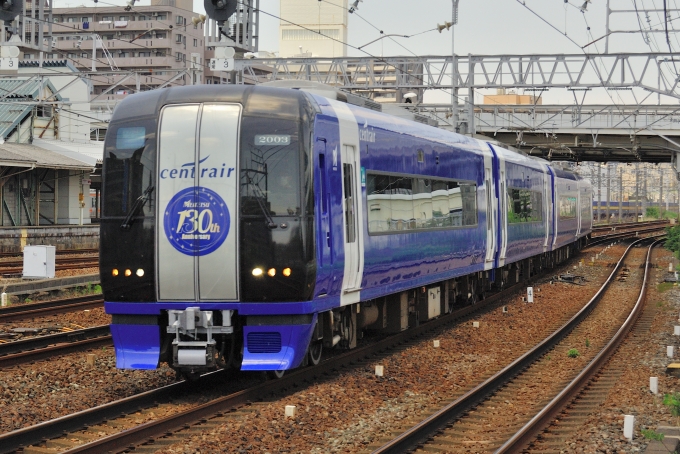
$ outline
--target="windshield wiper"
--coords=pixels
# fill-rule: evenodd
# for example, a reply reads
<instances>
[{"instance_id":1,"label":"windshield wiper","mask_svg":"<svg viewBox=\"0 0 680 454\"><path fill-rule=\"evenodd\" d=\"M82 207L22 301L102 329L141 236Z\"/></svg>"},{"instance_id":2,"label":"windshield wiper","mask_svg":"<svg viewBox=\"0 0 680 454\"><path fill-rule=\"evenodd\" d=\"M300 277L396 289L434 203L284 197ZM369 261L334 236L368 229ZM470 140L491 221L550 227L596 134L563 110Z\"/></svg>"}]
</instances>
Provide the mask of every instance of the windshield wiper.
<instances>
[{"instance_id":1,"label":"windshield wiper","mask_svg":"<svg viewBox=\"0 0 680 454\"><path fill-rule=\"evenodd\" d=\"M136 213L146 202L150 197L151 192L154 190L154 186L149 185L142 195L137 198L131 208L128 212L120 228L124 230L129 230L133 222L132 218Z\"/></svg>"},{"instance_id":2,"label":"windshield wiper","mask_svg":"<svg viewBox=\"0 0 680 454\"><path fill-rule=\"evenodd\" d=\"M255 183L253 183L246 170L246 184L252 187L255 193L255 198L260 208L266 219L268 228L273 229L277 227L277 225L274 221L269 211L263 201L266 197L260 187Z\"/></svg>"}]
</instances>

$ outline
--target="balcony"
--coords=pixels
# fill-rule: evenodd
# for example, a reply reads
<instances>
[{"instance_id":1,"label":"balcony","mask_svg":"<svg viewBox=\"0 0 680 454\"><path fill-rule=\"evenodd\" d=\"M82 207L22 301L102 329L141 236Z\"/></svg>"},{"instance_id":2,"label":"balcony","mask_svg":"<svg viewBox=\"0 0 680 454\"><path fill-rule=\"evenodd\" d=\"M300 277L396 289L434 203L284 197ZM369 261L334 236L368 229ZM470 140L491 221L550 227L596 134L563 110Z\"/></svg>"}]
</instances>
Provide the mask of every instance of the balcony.
<instances>
[{"instance_id":1,"label":"balcony","mask_svg":"<svg viewBox=\"0 0 680 454\"><path fill-rule=\"evenodd\" d=\"M168 56L162 57L117 57L113 53L113 61L118 68L125 69L135 69L139 70L152 69L168 69L172 68L183 69L185 68L184 62L179 62L173 57ZM93 61L89 58L74 58L70 61L79 69L87 68L91 68ZM110 69L104 58L99 58L95 61L96 69L105 71Z\"/></svg>"}]
</instances>

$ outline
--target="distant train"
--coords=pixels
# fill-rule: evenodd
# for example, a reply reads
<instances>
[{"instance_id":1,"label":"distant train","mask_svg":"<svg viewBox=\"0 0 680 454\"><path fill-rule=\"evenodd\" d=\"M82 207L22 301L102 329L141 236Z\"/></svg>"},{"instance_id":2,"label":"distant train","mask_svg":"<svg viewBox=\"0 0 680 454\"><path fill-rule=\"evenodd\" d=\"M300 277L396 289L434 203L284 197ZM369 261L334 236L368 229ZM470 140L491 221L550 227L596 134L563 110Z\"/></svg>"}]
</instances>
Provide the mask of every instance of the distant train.
<instances>
[{"instance_id":1,"label":"distant train","mask_svg":"<svg viewBox=\"0 0 680 454\"><path fill-rule=\"evenodd\" d=\"M107 314L112 314L111 329L119 368L154 369L163 361L188 377L218 367L279 372L319 361L323 348L354 348L365 330L398 332L450 311L454 305L473 304L489 291L517 282L521 277L564 260L585 244L592 227L591 184L573 173L495 145L349 103L342 93L328 97L300 90L257 86L207 85L156 90L127 97L116 109L106 137L103 176L100 267Z\"/></svg>"}]
</instances>

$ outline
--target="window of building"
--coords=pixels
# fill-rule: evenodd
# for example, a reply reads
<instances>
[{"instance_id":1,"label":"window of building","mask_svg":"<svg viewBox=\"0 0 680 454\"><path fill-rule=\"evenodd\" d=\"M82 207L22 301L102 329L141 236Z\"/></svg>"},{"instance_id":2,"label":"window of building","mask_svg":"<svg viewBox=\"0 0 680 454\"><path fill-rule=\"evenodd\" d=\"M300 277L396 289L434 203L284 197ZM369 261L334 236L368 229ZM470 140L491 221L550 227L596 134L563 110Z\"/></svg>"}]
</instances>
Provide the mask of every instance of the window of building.
<instances>
[{"instance_id":1,"label":"window of building","mask_svg":"<svg viewBox=\"0 0 680 454\"><path fill-rule=\"evenodd\" d=\"M123 58L127 58L130 57L130 52L119 52L119 57Z\"/></svg>"},{"instance_id":2,"label":"window of building","mask_svg":"<svg viewBox=\"0 0 680 454\"><path fill-rule=\"evenodd\" d=\"M39 117L47 118L52 117L52 108L49 106L36 106L36 116Z\"/></svg>"},{"instance_id":3,"label":"window of building","mask_svg":"<svg viewBox=\"0 0 680 454\"><path fill-rule=\"evenodd\" d=\"M176 55L176 61L182 61L182 54L181 52L177 52Z\"/></svg>"},{"instance_id":4,"label":"window of building","mask_svg":"<svg viewBox=\"0 0 680 454\"><path fill-rule=\"evenodd\" d=\"M178 34L176 36L176 43L182 43L182 35Z\"/></svg>"},{"instance_id":5,"label":"window of building","mask_svg":"<svg viewBox=\"0 0 680 454\"><path fill-rule=\"evenodd\" d=\"M476 188L475 183L450 180L435 180L418 176L411 176L376 174L368 173L367 179L368 229L371 234L408 232L418 230L442 229L477 225Z\"/></svg>"},{"instance_id":6,"label":"window of building","mask_svg":"<svg viewBox=\"0 0 680 454\"><path fill-rule=\"evenodd\" d=\"M119 16L119 21L127 21L129 20L129 16Z\"/></svg>"},{"instance_id":7,"label":"window of building","mask_svg":"<svg viewBox=\"0 0 680 454\"><path fill-rule=\"evenodd\" d=\"M139 52L139 57L151 57L151 52Z\"/></svg>"},{"instance_id":8,"label":"window of building","mask_svg":"<svg viewBox=\"0 0 680 454\"><path fill-rule=\"evenodd\" d=\"M508 224L518 223L539 222L543 220L542 194L537 191L533 191L525 189L512 188L508 188Z\"/></svg>"},{"instance_id":9,"label":"window of building","mask_svg":"<svg viewBox=\"0 0 680 454\"><path fill-rule=\"evenodd\" d=\"M108 34L106 35L102 35L102 38L108 40L112 40L114 39L114 35L112 34Z\"/></svg>"},{"instance_id":10,"label":"window of building","mask_svg":"<svg viewBox=\"0 0 680 454\"><path fill-rule=\"evenodd\" d=\"M114 20L113 16L103 16L102 19L102 21L112 21Z\"/></svg>"},{"instance_id":11,"label":"window of building","mask_svg":"<svg viewBox=\"0 0 680 454\"><path fill-rule=\"evenodd\" d=\"M156 38L159 39L166 39L167 35L166 32L156 32Z\"/></svg>"},{"instance_id":12,"label":"window of building","mask_svg":"<svg viewBox=\"0 0 680 454\"><path fill-rule=\"evenodd\" d=\"M61 18L58 16L54 16L53 18L53 22L56 23L57 23L61 22Z\"/></svg>"},{"instance_id":13,"label":"window of building","mask_svg":"<svg viewBox=\"0 0 680 454\"><path fill-rule=\"evenodd\" d=\"M68 23L75 23L77 20L77 18L75 17L68 17L67 20Z\"/></svg>"},{"instance_id":14,"label":"window of building","mask_svg":"<svg viewBox=\"0 0 680 454\"><path fill-rule=\"evenodd\" d=\"M156 20L162 21L167 20L167 15L165 14L159 14L156 16Z\"/></svg>"},{"instance_id":15,"label":"window of building","mask_svg":"<svg viewBox=\"0 0 680 454\"><path fill-rule=\"evenodd\" d=\"M287 41L315 40L340 39L340 31L337 29L320 29L318 32L304 29L284 29L282 32L282 40Z\"/></svg>"},{"instance_id":16,"label":"window of building","mask_svg":"<svg viewBox=\"0 0 680 454\"><path fill-rule=\"evenodd\" d=\"M25 53L24 56L24 60L29 60L33 59L33 55L29 53Z\"/></svg>"},{"instance_id":17,"label":"window of building","mask_svg":"<svg viewBox=\"0 0 680 454\"><path fill-rule=\"evenodd\" d=\"M73 53L68 53L67 56L70 59L76 58L76 55Z\"/></svg>"},{"instance_id":18,"label":"window of building","mask_svg":"<svg viewBox=\"0 0 680 454\"><path fill-rule=\"evenodd\" d=\"M143 21L147 20L147 17L143 15L139 15L137 20L139 21Z\"/></svg>"},{"instance_id":19,"label":"window of building","mask_svg":"<svg viewBox=\"0 0 680 454\"><path fill-rule=\"evenodd\" d=\"M198 46L198 39L194 38L193 41L193 46L196 47Z\"/></svg>"},{"instance_id":20,"label":"window of building","mask_svg":"<svg viewBox=\"0 0 680 454\"><path fill-rule=\"evenodd\" d=\"M90 17L81 17L81 22L91 22L92 20L92 18Z\"/></svg>"},{"instance_id":21,"label":"window of building","mask_svg":"<svg viewBox=\"0 0 680 454\"><path fill-rule=\"evenodd\" d=\"M183 17L178 15L177 17L176 15L176 24L183 24L184 19L183 18Z\"/></svg>"},{"instance_id":22,"label":"window of building","mask_svg":"<svg viewBox=\"0 0 680 454\"><path fill-rule=\"evenodd\" d=\"M81 53L81 58L89 58L89 54L87 53Z\"/></svg>"}]
</instances>

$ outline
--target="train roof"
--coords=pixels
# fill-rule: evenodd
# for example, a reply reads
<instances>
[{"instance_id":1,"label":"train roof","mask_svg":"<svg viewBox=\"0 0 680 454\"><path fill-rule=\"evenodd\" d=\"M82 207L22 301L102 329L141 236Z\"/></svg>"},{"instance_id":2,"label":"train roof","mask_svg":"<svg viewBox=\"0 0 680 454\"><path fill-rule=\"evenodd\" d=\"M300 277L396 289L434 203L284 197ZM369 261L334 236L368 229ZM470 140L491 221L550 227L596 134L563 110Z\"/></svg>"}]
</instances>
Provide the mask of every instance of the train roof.
<instances>
[{"instance_id":1,"label":"train roof","mask_svg":"<svg viewBox=\"0 0 680 454\"><path fill-rule=\"evenodd\" d=\"M275 115L279 117L289 117L293 119L300 119L301 109L311 108L309 100L305 94L297 90L260 86L230 85L210 84L192 86L172 87L134 94L125 98L114 110L112 121L122 121L132 118L144 116L155 116L164 105L184 103L199 103L214 102L237 103L243 105L246 114L257 115Z\"/></svg>"}]
</instances>

